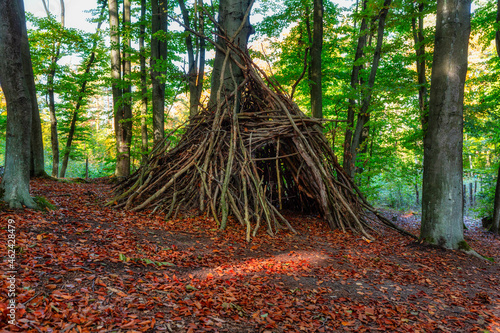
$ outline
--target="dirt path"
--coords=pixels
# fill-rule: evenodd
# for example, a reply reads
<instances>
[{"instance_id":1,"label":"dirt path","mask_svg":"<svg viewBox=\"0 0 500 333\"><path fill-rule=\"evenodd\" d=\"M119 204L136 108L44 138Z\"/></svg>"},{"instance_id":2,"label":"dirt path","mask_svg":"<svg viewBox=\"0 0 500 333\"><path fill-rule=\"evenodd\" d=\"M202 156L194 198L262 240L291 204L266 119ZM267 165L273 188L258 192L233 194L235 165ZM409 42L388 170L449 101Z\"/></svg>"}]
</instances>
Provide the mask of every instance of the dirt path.
<instances>
[{"instance_id":1,"label":"dirt path","mask_svg":"<svg viewBox=\"0 0 500 333\"><path fill-rule=\"evenodd\" d=\"M300 332L389 331L412 332L500 332L500 305L499 266L460 253L425 247L392 231L377 226L379 233L371 243L356 234L328 230L320 220L311 216L287 216L299 233L295 235L284 231L276 237L270 237L262 229L252 243L245 243L243 229L233 221L226 232L219 232L213 220L188 216L174 221L164 221L162 217L114 210L103 206L110 194L110 186L103 183L67 184L36 179L32 185L33 195L44 195L61 208L51 212L5 211L0 213L4 221L12 217L16 222L16 243L17 327L6 325L7 306L6 277L2 276L3 287L0 291L0 332ZM478 224L471 223L465 234L469 244L482 254L500 261L500 239L484 232ZM417 234L419 225L418 215L398 215L396 223ZM2 262L1 271L8 271L7 262ZM7 232L4 228L0 234L6 240ZM6 256L6 248L2 246L1 255Z\"/></svg>"}]
</instances>

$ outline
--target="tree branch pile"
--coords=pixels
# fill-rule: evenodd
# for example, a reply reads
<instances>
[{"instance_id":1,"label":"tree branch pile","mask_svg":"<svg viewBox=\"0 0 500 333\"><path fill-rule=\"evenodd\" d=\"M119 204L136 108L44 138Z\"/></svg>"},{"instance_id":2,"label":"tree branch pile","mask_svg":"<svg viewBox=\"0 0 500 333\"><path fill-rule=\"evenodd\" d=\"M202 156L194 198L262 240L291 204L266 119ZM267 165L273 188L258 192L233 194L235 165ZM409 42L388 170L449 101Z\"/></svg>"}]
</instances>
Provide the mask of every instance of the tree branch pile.
<instances>
[{"instance_id":1,"label":"tree branch pile","mask_svg":"<svg viewBox=\"0 0 500 333\"><path fill-rule=\"evenodd\" d=\"M342 169L322 132L321 121L305 116L277 84L270 80L244 53L240 52L238 66L243 69L244 79L231 94L218 98L217 104L191 118L179 143L170 150L167 137L163 145L157 145L150 155L147 163L117 187L117 195L112 201L116 206L135 211L147 209L166 214L166 218L175 218L179 213L195 209L212 216L217 222L220 228L224 229L231 217L246 227L246 240L254 236L260 227L265 227L271 236L283 228L296 232L282 214L283 210L320 213L331 229L352 230L371 238L364 208L376 212L366 201ZM393 224L385 219L384 223L396 228Z\"/></svg>"}]
</instances>

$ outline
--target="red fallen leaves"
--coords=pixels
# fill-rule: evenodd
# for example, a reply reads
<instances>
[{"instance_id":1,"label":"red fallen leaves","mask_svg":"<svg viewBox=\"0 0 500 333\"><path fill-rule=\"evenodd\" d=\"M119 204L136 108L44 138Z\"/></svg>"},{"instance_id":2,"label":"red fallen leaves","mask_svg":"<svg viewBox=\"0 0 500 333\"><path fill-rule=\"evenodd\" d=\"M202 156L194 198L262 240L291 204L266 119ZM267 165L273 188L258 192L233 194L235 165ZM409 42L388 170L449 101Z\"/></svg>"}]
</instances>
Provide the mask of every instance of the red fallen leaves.
<instances>
[{"instance_id":1,"label":"red fallen leaves","mask_svg":"<svg viewBox=\"0 0 500 333\"><path fill-rule=\"evenodd\" d=\"M210 331L247 332L319 332L346 331L365 332L377 330L396 331L499 331L499 267L461 254L422 247L388 230L382 230L376 241L369 243L358 235L327 230L321 222L309 217L290 218L299 235L285 233L273 238L261 231L251 244L246 243L239 225L231 224L226 232L220 232L212 219L185 217L175 221L164 221L160 215L150 217L146 214L117 211L101 206L109 196L110 187L102 183L82 184L66 184L36 179L32 184L34 195L43 195L62 208L52 212L22 211L0 213L2 219L14 218L16 222L16 258L17 326L6 326L8 300L5 275L0 275L0 332L154 332L161 331L196 332ZM466 235L477 251L500 261L500 240L470 229ZM1 262L0 272L6 271L6 264ZM0 247L1 255L5 255L5 247ZM3 229L0 237L7 236Z\"/></svg>"}]
</instances>

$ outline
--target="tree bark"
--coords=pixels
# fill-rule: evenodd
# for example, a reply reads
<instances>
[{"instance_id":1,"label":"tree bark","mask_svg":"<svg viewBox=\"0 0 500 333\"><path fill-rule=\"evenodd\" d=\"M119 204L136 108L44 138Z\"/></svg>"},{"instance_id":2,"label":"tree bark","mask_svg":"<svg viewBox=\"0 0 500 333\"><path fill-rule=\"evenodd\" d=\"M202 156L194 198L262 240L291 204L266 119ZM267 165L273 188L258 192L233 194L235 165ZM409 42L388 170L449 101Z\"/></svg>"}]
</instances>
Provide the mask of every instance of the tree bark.
<instances>
[{"instance_id":1,"label":"tree bark","mask_svg":"<svg viewBox=\"0 0 500 333\"><path fill-rule=\"evenodd\" d=\"M23 58L23 62L25 63L24 70L31 98L32 108L31 134L30 171L30 176L35 177L46 176L46 173L44 169L44 155L42 131L35 84L29 44L28 38L23 38L21 41L21 54ZM22 22L26 22L24 9L20 17ZM26 25L23 23L21 28L23 29L23 35L27 35ZM19 5L24 8L23 4Z\"/></svg>"},{"instance_id":2,"label":"tree bark","mask_svg":"<svg viewBox=\"0 0 500 333\"><path fill-rule=\"evenodd\" d=\"M117 153L116 160L115 176L118 178L123 178L129 175L130 159L129 148L126 143L126 130L124 123L123 91L121 87L122 80L121 69L120 33L119 21L118 4L117 0L109 0L108 4L109 8L110 41L111 45L110 57L111 61L111 68L113 104L114 123Z\"/></svg>"},{"instance_id":3,"label":"tree bark","mask_svg":"<svg viewBox=\"0 0 500 333\"><path fill-rule=\"evenodd\" d=\"M59 144L57 126L57 118L55 108L54 80L56 75L57 63L60 57L60 41L53 44L54 50L47 78L47 91L49 102L49 110L51 129L51 146L53 159L51 177L57 177L59 173ZM60 0L61 19L60 23L62 27L64 27L65 17L65 11L64 0ZM42 0L48 17L49 19L51 15L45 0Z\"/></svg>"},{"instance_id":4,"label":"tree bark","mask_svg":"<svg viewBox=\"0 0 500 333\"><path fill-rule=\"evenodd\" d=\"M498 234L500 234L500 169L499 167L497 177L495 194L494 203L494 210L492 223L490 229L491 232Z\"/></svg>"},{"instance_id":5,"label":"tree bark","mask_svg":"<svg viewBox=\"0 0 500 333\"><path fill-rule=\"evenodd\" d=\"M29 188L31 140L33 109L33 102L26 73L31 63L26 61L23 48L28 41L24 16L24 6L22 0L14 0L10 1L0 1L0 60L0 79L7 106L7 128L5 162L5 170L1 185L3 192L3 200L7 202L11 208L36 207L35 201L30 197Z\"/></svg>"},{"instance_id":6,"label":"tree bark","mask_svg":"<svg viewBox=\"0 0 500 333\"><path fill-rule=\"evenodd\" d=\"M373 86L374 86L381 55L382 46L384 39L385 20L386 20L392 0L385 0L379 13L372 21L373 26L378 17L377 41L370 71L370 75L367 83L362 95L363 97L357 119L356 123L356 127L352 136L352 141L349 145L350 149L348 156L349 162L347 171L350 176L353 177L356 170L355 162L358 151L361 145L368 137L369 129L365 129L366 124L370 121L370 114L369 109L372 96ZM348 111L348 123L354 123L354 109L350 101L349 105L353 108L350 115ZM370 45L371 43L371 35L370 37Z\"/></svg>"},{"instance_id":7,"label":"tree bark","mask_svg":"<svg viewBox=\"0 0 500 333\"><path fill-rule=\"evenodd\" d=\"M423 0L418 5L418 30L416 24L416 19L412 18L412 28L416 58L416 63L418 84L419 102L420 114L422 129L425 137L428 120L428 98L426 74L425 47L425 42L423 33L424 25L423 21L424 19L423 14L425 5Z\"/></svg>"},{"instance_id":8,"label":"tree bark","mask_svg":"<svg viewBox=\"0 0 500 333\"><path fill-rule=\"evenodd\" d=\"M145 164L147 162L148 154L148 141L147 122L148 100L148 94L146 70L145 42L146 28L146 0L141 0L140 27L139 45L140 51L140 68L141 90L141 151L142 159L141 164Z\"/></svg>"},{"instance_id":9,"label":"tree bark","mask_svg":"<svg viewBox=\"0 0 500 333\"><path fill-rule=\"evenodd\" d=\"M323 118L322 101L322 59L321 59L323 39L323 0L314 0L313 17L313 39L311 47L311 88L310 86L311 104L312 116L315 118Z\"/></svg>"},{"instance_id":10,"label":"tree bark","mask_svg":"<svg viewBox=\"0 0 500 333\"><path fill-rule=\"evenodd\" d=\"M200 104L201 96L203 91L203 87L205 71L205 63L206 43L204 38L198 38L198 70L197 77L196 96L196 101ZM203 4L203 0L197 0L198 24L198 30L201 35L205 34L204 28L205 22L204 23Z\"/></svg>"},{"instance_id":11,"label":"tree bark","mask_svg":"<svg viewBox=\"0 0 500 333\"><path fill-rule=\"evenodd\" d=\"M132 137L132 87L130 82L131 68L130 52L131 46L130 32L131 16L131 4L130 0L124 0L123 5L123 54L122 58L123 64L123 76L124 86L122 94L123 108L123 118L121 124L122 128L120 132L122 136L120 139L122 145L120 152L122 155L122 159L117 160L117 168L116 173L118 177L128 177L130 174L131 158L130 154Z\"/></svg>"},{"instance_id":12,"label":"tree bark","mask_svg":"<svg viewBox=\"0 0 500 333\"><path fill-rule=\"evenodd\" d=\"M422 210L421 239L429 243L438 245L445 248L454 249L464 248L463 229L463 203L462 199L463 169L462 153L463 147L463 109L464 87L467 69L468 49L468 44L470 32L470 16L471 0L438 0L437 7L435 46L432 70L429 109L429 119L427 132L424 142L424 162Z\"/></svg>"},{"instance_id":13,"label":"tree bark","mask_svg":"<svg viewBox=\"0 0 500 333\"><path fill-rule=\"evenodd\" d=\"M168 27L167 16L168 0L151 0L152 10L152 28L151 51L151 68L152 90L153 127L153 138L155 144L163 140L164 136L164 120L165 98L165 81L166 67L165 62L167 58L167 46L166 35Z\"/></svg>"},{"instance_id":14,"label":"tree bark","mask_svg":"<svg viewBox=\"0 0 500 333\"><path fill-rule=\"evenodd\" d=\"M249 37L252 32L252 28L249 21L249 15L253 1L251 0L221 0L219 8L219 35L225 36L235 44L242 50L247 50L247 46ZM224 67L226 55L222 50L217 49L213 68L209 106L217 105L224 97L229 95L234 92L236 87L243 82L244 77L240 68L230 58ZM227 42L222 38L217 38L217 43L222 49L227 51ZM240 90L235 98L236 107L239 111ZM239 57L230 50L230 57L238 61Z\"/></svg>"},{"instance_id":15,"label":"tree bark","mask_svg":"<svg viewBox=\"0 0 500 333\"><path fill-rule=\"evenodd\" d=\"M195 116L198 112L200 101L201 91L203 80L205 56L205 50L204 39L196 37L199 47L198 52L195 57L195 52L191 33L188 33L185 40L188 54L188 71L187 75L188 81L190 100L190 116ZM178 0L181 11L183 17L183 21L185 26L192 29L189 16L189 13L186 7L184 0ZM203 17L201 11L197 8L198 4L195 0L196 15L199 15L200 33L203 34ZM199 59L199 70L198 68L197 59Z\"/></svg>"},{"instance_id":16,"label":"tree bark","mask_svg":"<svg viewBox=\"0 0 500 333\"><path fill-rule=\"evenodd\" d=\"M355 163L357 154L363 139L366 139L367 135L363 138L364 127L368 122L370 118L370 113L369 109L372 96L372 93L381 56L381 52L383 41L386 17L387 17L392 0L384 0L383 7L380 11L378 21L377 40L369 77L366 88L364 90L362 104L357 119L356 127L353 135L351 147L351 156L354 163ZM350 169L352 178L354 175L355 167ZM368 134L368 131L364 132Z\"/></svg>"},{"instance_id":17,"label":"tree bark","mask_svg":"<svg viewBox=\"0 0 500 333\"><path fill-rule=\"evenodd\" d=\"M349 97L347 120L347 124L344 143L343 168L352 178L354 174L354 164L351 152L352 131L354 126L354 120L356 105L356 98L355 96L357 88L359 84L359 74L362 67L360 60L364 54L364 49L367 43L368 34L367 27L368 29L367 18L363 16L360 27L360 37L359 35L351 76L351 91ZM363 0L363 11L365 11L367 6L367 0Z\"/></svg>"},{"instance_id":18,"label":"tree bark","mask_svg":"<svg viewBox=\"0 0 500 333\"><path fill-rule=\"evenodd\" d=\"M76 123L78 119L78 114L81 107L83 103L83 99L85 95L86 88L88 81L88 75L95 61L96 57L96 51L98 44L98 39L101 27L104 20L104 16L106 7L106 3L104 3L101 11L95 36L95 39L92 46L92 52L86 65L81 86L79 92L77 101L73 113L67 140L64 152L63 161L61 167L60 174L59 178L64 178L68 166L70 151L71 153L72 142L76 128Z\"/></svg>"},{"instance_id":19,"label":"tree bark","mask_svg":"<svg viewBox=\"0 0 500 333\"><path fill-rule=\"evenodd\" d=\"M495 195L494 202L494 211L492 224L489 230L497 234L500 234L500 166L499 168L497 178ZM500 28L497 28L495 39L497 54L498 57L500 57ZM500 22L500 0L497 0L497 8L496 23L499 24Z\"/></svg>"}]
</instances>

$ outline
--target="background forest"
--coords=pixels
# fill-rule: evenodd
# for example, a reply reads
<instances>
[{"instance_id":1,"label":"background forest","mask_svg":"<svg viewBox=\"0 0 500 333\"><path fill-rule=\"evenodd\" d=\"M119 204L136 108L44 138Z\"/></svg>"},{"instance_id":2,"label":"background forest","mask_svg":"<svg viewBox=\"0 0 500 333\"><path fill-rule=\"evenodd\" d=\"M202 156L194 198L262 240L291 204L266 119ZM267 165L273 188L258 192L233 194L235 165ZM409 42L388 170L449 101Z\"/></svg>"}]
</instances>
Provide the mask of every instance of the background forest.
<instances>
[{"instance_id":1,"label":"background forest","mask_svg":"<svg viewBox=\"0 0 500 333\"><path fill-rule=\"evenodd\" d=\"M345 158L346 136L361 129L353 175L363 191L375 205L399 209L420 209L423 154L422 103L421 97L430 86L436 10L434 1L392 1L386 17L382 43L378 43L379 18L383 2L375 0L338 3L324 0L321 64L322 107L319 115L325 119L324 130L341 163ZM107 3L99 3L92 12L95 31L89 32L66 27L64 1L45 3L47 15L39 17L27 13L30 45L41 115L45 152L45 168L48 174L60 177L105 177L115 173L117 156L110 59L112 49L117 49L109 37L117 34L110 29ZM130 23L122 22L116 31L120 38L123 62L130 62L130 72L124 73L118 84L125 87L121 102L130 105L130 115L120 122L130 125L130 167L132 172L138 168L155 141L153 114L154 91L150 71L157 71L165 88L165 132L176 131L169 139L174 143L183 132L182 125L197 108L190 96L198 94L202 105L207 105L214 50L210 44L187 33L181 24L208 36L214 29L212 20L218 9L198 1L168 1L161 28L154 27L153 12L159 12L149 1L132 0L130 4ZM496 5L494 1L474 0L464 110L464 182L467 206L474 202L482 217L493 212L494 182L499 163L497 147L500 141L498 57L494 46ZM281 84L305 113L312 115L314 76L314 3L305 0L279 1L263 1L255 3L251 18L255 33L251 36L250 54L263 70ZM0 155L4 154L6 114L5 100L0 93ZM374 83L370 89L370 72L379 47L380 60ZM162 41L167 57L157 56L152 40ZM352 84L353 67L360 69L357 84ZM363 110L363 100L369 94L370 104ZM356 53L363 38L362 56ZM122 21L123 4L118 4Z\"/></svg>"}]
</instances>

